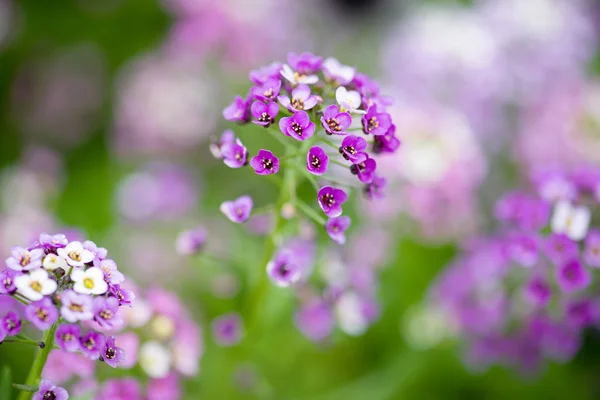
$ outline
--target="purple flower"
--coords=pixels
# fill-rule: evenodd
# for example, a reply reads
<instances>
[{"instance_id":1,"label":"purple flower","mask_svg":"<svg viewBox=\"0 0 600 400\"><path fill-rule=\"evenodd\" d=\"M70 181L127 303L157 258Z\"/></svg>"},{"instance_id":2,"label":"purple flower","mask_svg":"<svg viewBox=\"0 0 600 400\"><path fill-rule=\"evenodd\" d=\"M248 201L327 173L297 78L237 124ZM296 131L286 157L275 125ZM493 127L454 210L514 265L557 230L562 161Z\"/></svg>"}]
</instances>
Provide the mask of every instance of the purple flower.
<instances>
[{"instance_id":1,"label":"purple flower","mask_svg":"<svg viewBox=\"0 0 600 400\"><path fill-rule=\"evenodd\" d=\"M345 159L350 161L354 164L358 164L363 162L367 159L368 155L364 151L367 146L366 140L360 137L353 135L349 135L344 138L340 147L339 148L339 152Z\"/></svg>"},{"instance_id":2,"label":"purple flower","mask_svg":"<svg viewBox=\"0 0 600 400\"><path fill-rule=\"evenodd\" d=\"M274 102L267 104L261 101L255 101L251 107L251 113L254 118L253 123L266 127L270 126L274 122L279 110L279 106Z\"/></svg>"},{"instance_id":3,"label":"purple flower","mask_svg":"<svg viewBox=\"0 0 600 400\"><path fill-rule=\"evenodd\" d=\"M335 324L335 320L331 308L325 301L319 300L313 300L301 307L295 315L295 323L299 330L309 339L315 341L321 341L327 338L333 331Z\"/></svg>"},{"instance_id":4,"label":"purple flower","mask_svg":"<svg viewBox=\"0 0 600 400\"><path fill-rule=\"evenodd\" d=\"M108 252L106 248L102 248L97 246L93 241L88 240L83 242L83 248L89 251L93 254L96 259L102 260L106 258L108 254Z\"/></svg>"},{"instance_id":5,"label":"purple flower","mask_svg":"<svg viewBox=\"0 0 600 400\"><path fill-rule=\"evenodd\" d=\"M589 264L589 266L596 268L600 268L600 230L593 230L589 232L585 241L585 248L583 256L585 262ZM0 283L1 281L1 274L0 276ZM1 285L0 287L0 294L1 292Z\"/></svg>"},{"instance_id":6,"label":"purple flower","mask_svg":"<svg viewBox=\"0 0 600 400\"><path fill-rule=\"evenodd\" d=\"M187 256L195 254L199 252L204 247L207 237L207 232L205 228L201 227L189 230L180 233L176 242L176 249L178 254Z\"/></svg>"},{"instance_id":7,"label":"purple flower","mask_svg":"<svg viewBox=\"0 0 600 400\"><path fill-rule=\"evenodd\" d=\"M14 282L14 278L20 275L20 273L14 270L10 269L6 269L0 272L0 295L5 294L11 294L15 293L17 289Z\"/></svg>"},{"instance_id":8,"label":"purple flower","mask_svg":"<svg viewBox=\"0 0 600 400\"><path fill-rule=\"evenodd\" d=\"M558 285L564 293L571 293L587 288L591 282L591 275L579 261L575 259L562 264L556 271L556 277Z\"/></svg>"},{"instance_id":9,"label":"purple flower","mask_svg":"<svg viewBox=\"0 0 600 400\"><path fill-rule=\"evenodd\" d=\"M22 323L18 315L14 311L9 311L5 316L0 322L1 327L7 335L12 336L17 335L20 331Z\"/></svg>"},{"instance_id":10,"label":"purple flower","mask_svg":"<svg viewBox=\"0 0 600 400\"><path fill-rule=\"evenodd\" d=\"M94 316L92 309L92 303L93 299L91 296L83 294L78 294L71 290L69 290L62 293L61 298L62 305L61 308L61 316L67 321L73 323L79 321L91 320Z\"/></svg>"},{"instance_id":11,"label":"purple flower","mask_svg":"<svg viewBox=\"0 0 600 400\"><path fill-rule=\"evenodd\" d=\"M577 300L569 302L566 307L565 312L565 317L567 324L576 329L582 329L590 325L593 321L594 313L593 306L590 300L585 299L581 300Z\"/></svg>"},{"instance_id":12,"label":"purple flower","mask_svg":"<svg viewBox=\"0 0 600 400\"><path fill-rule=\"evenodd\" d=\"M215 342L221 346L226 347L233 346L239 343L243 336L243 321L239 314L235 313L229 313L216 318L211 322L211 329Z\"/></svg>"},{"instance_id":13,"label":"purple flower","mask_svg":"<svg viewBox=\"0 0 600 400\"><path fill-rule=\"evenodd\" d=\"M270 78L260 85L256 86L251 89L251 94L254 99L267 102L272 102L276 99L279 94L281 87L281 80L277 78Z\"/></svg>"},{"instance_id":14,"label":"purple flower","mask_svg":"<svg viewBox=\"0 0 600 400\"><path fill-rule=\"evenodd\" d=\"M102 259L104 260L94 259L94 266L102 270L104 274L105 281L111 284L120 284L125 280L125 276L117 269L117 264L113 260L109 259Z\"/></svg>"},{"instance_id":15,"label":"purple flower","mask_svg":"<svg viewBox=\"0 0 600 400\"><path fill-rule=\"evenodd\" d=\"M328 217L339 217L342 213L342 204L347 201L348 196L344 190L331 187L332 186L324 186L319 190L318 195L318 201L321 208Z\"/></svg>"},{"instance_id":16,"label":"purple flower","mask_svg":"<svg viewBox=\"0 0 600 400\"><path fill-rule=\"evenodd\" d=\"M510 239L509 246L509 251L511 258L522 266L527 267L531 267L538 263L540 247L540 240L538 236L534 234L519 234L521 235L516 235Z\"/></svg>"},{"instance_id":17,"label":"purple flower","mask_svg":"<svg viewBox=\"0 0 600 400\"><path fill-rule=\"evenodd\" d=\"M339 244L344 244L346 241L345 231L350 227L351 221L350 217L346 216L341 216L339 217L329 218L325 226L327 233L332 240Z\"/></svg>"},{"instance_id":18,"label":"purple flower","mask_svg":"<svg viewBox=\"0 0 600 400\"><path fill-rule=\"evenodd\" d=\"M312 146L307 155L307 162L306 166L308 171L315 175L323 175L327 171L328 163L329 159L326 153L321 147L317 146Z\"/></svg>"},{"instance_id":19,"label":"purple flower","mask_svg":"<svg viewBox=\"0 0 600 400\"><path fill-rule=\"evenodd\" d=\"M233 102L229 105L223 110L223 115L224 119L228 121L235 122L244 123L249 122L249 100L244 99L240 96L236 96Z\"/></svg>"},{"instance_id":20,"label":"purple flower","mask_svg":"<svg viewBox=\"0 0 600 400\"><path fill-rule=\"evenodd\" d=\"M247 161L248 152L246 147L242 143L240 139L237 139L233 142L224 144L221 149L222 158L225 164L226 165L231 168L240 168L246 165Z\"/></svg>"},{"instance_id":21,"label":"purple flower","mask_svg":"<svg viewBox=\"0 0 600 400\"><path fill-rule=\"evenodd\" d=\"M21 330L21 320L17 314L17 313L13 311L9 311L0 322L0 324L6 333L6 334L10 336L14 336L18 335Z\"/></svg>"},{"instance_id":22,"label":"purple flower","mask_svg":"<svg viewBox=\"0 0 600 400\"><path fill-rule=\"evenodd\" d=\"M288 64L297 72L304 75L313 74L319 71L321 68L323 61L322 57L313 54L309 52L304 52L300 54L290 52L287 58Z\"/></svg>"},{"instance_id":23,"label":"purple flower","mask_svg":"<svg viewBox=\"0 0 600 400\"><path fill-rule=\"evenodd\" d=\"M258 175L268 175L277 173L279 170L279 159L271 152L267 150L261 149L256 156L251 159L250 164L255 171Z\"/></svg>"},{"instance_id":24,"label":"purple flower","mask_svg":"<svg viewBox=\"0 0 600 400\"><path fill-rule=\"evenodd\" d=\"M105 336L98 332L94 331L90 331L83 335L80 339L80 350L83 355L93 360L97 360L104 351L106 342Z\"/></svg>"},{"instance_id":25,"label":"purple flower","mask_svg":"<svg viewBox=\"0 0 600 400\"><path fill-rule=\"evenodd\" d=\"M177 400L181 398L181 390L178 377L176 373L171 373L163 378L150 379L147 389L147 400Z\"/></svg>"},{"instance_id":26,"label":"purple flower","mask_svg":"<svg viewBox=\"0 0 600 400\"><path fill-rule=\"evenodd\" d=\"M94 319L102 328L108 328L119 327L123 322L121 317L118 313L119 305L119 301L114 297L94 297L92 307L94 315Z\"/></svg>"},{"instance_id":27,"label":"purple flower","mask_svg":"<svg viewBox=\"0 0 600 400\"><path fill-rule=\"evenodd\" d=\"M41 300L32 303L25 308L25 314L28 320L37 328L43 331L48 329L58 320L59 314L57 309L50 298L46 297Z\"/></svg>"},{"instance_id":28,"label":"purple flower","mask_svg":"<svg viewBox=\"0 0 600 400\"><path fill-rule=\"evenodd\" d=\"M374 136L385 135L388 131L392 124L390 115L387 113L379 113L375 104L368 109L366 114L362 117L363 131L366 134L373 134Z\"/></svg>"},{"instance_id":29,"label":"purple flower","mask_svg":"<svg viewBox=\"0 0 600 400\"><path fill-rule=\"evenodd\" d=\"M220 211L230 220L235 223L242 223L246 221L249 217L253 207L253 199L249 196L242 196L237 199L233 201L227 201L222 203L220 207Z\"/></svg>"},{"instance_id":30,"label":"purple flower","mask_svg":"<svg viewBox=\"0 0 600 400\"><path fill-rule=\"evenodd\" d=\"M68 240L66 236L62 234L51 235L47 233L41 233L39 237L39 243L45 248L50 249L54 249L64 247L68 244Z\"/></svg>"},{"instance_id":31,"label":"purple flower","mask_svg":"<svg viewBox=\"0 0 600 400\"><path fill-rule=\"evenodd\" d=\"M274 78L279 78L283 64L276 62L270 63L270 65L262 67L259 69L250 71L249 75L249 79L256 85L260 85L264 84L268 80Z\"/></svg>"},{"instance_id":32,"label":"purple flower","mask_svg":"<svg viewBox=\"0 0 600 400\"><path fill-rule=\"evenodd\" d=\"M284 95L278 96L278 100L284 107L293 112L305 110L309 110L313 108L318 104L319 100L317 96L311 94L310 87L306 85L301 84L294 89L291 94L292 98L291 99L287 96Z\"/></svg>"},{"instance_id":33,"label":"purple flower","mask_svg":"<svg viewBox=\"0 0 600 400\"><path fill-rule=\"evenodd\" d=\"M578 255L578 247L576 243L564 235L560 234L551 234L545 239L544 250L547 257L556 264L560 264L572 259Z\"/></svg>"},{"instance_id":34,"label":"purple flower","mask_svg":"<svg viewBox=\"0 0 600 400\"><path fill-rule=\"evenodd\" d=\"M127 400L140 400L144 399L139 382L133 378L120 378L118 379L112 379L107 381L102 387L95 399Z\"/></svg>"},{"instance_id":35,"label":"purple flower","mask_svg":"<svg viewBox=\"0 0 600 400\"><path fill-rule=\"evenodd\" d=\"M352 122L352 117L349 113L345 112L341 112L338 106L334 104L327 107L324 111L323 116L320 118L322 127L326 130L326 133L330 135L333 134L343 135L347 134L347 129L351 126Z\"/></svg>"},{"instance_id":36,"label":"purple flower","mask_svg":"<svg viewBox=\"0 0 600 400\"><path fill-rule=\"evenodd\" d=\"M13 270L18 271L29 271L33 269L38 268L42 266L42 259L45 253L43 249L35 249L31 250L31 251L21 247L12 247L11 250L11 258L6 259L6 263L7 267Z\"/></svg>"},{"instance_id":37,"label":"purple flower","mask_svg":"<svg viewBox=\"0 0 600 400\"><path fill-rule=\"evenodd\" d=\"M540 278L534 278L528 283L524 289L524 294L526 299L532 304L538 307L545 307L549 302L552 296L552 292L546 281Z\"/></svg>"},{"instance_id":38,"label":"purple flower","mask_svg":"<svg viewBox=\"0 0 600 400\"><path fill-rule=\"evenodd\" d=\"M373 150L374 154L387 153L394 153L398 149L400 145L400 141L395 135L396 129L396 125L391 125L390 129L383 135L377 136L374 137Z\"/></svg>"},{"instance_id":39,"label":"purple flower","mask_svg":"<svg viewBox=\"0 0 600 400\"><path fill-rule=\"evenodd\" d=\"M125 289L120 287L120 285L114 285L109 288L111 294L117 298L119 302L119 306L126 305L130 306L135 298L135 294L130 290Z\"/></svg>"},{"instance_id":40,"label":"purple flower","mask_svg":"<svg viewBox=\"0 0 600 400\"><path fill-rule=\"evenodd\" d=\"M363 190L368 199L372 199L370 200L381 198L383 197L383 190L387 184L387 180L383 177L377 176L376 174L372 176L372 181L366 185Z\"/></svg>"},{"instance_id":41,"label":"purple flower","mask_svg":"<svg viewBox=\"0 0 600 400\"><path fill-rule=\"evenodd\" d=\"M353 164L350 168L351 173L358 176L359 180L364 183L371 183L375 174L376 169L377 165L375 160L371 158L367 158L365 161L357 164Z\"/></svg>"},{"instance_id":42,"label":"purple flower","mask_svg":"<svg viewBox=\"0 0 600 400\"><path fill-rule=\"evenodd\" d=\"M80 348L80 342L81 330L79 326L75 324L63 324L59 326L56 332L55 337L57 345L64 350L70 352L77 352Z\"/></svg>"},{"instance_id":43,"label":"purple flower","mask_svg":"<svg viewBox=\"0 0 600 400\"><path fill-rule=\"evenodd\" d=\"M278 253L275 258L268 263L266 268L269 277L274 284L281 287L287 287L296 282L301 278L301 270L294 261L293 255L290 251L284 250Z\"/></svg>"},{"instance_id":44,"label":"purple flower","mask_svg":"<svg viewBox=\"0 0 600 400\"><path fill-rule=\"evenodd\" d=\"M116 346L116 340L114 336L110 336L106 341L105 347L103 352L101 356L106 363L113 368L116 368L126 358L125 351L121 348Z\"/></svg>"},{"instance_id":45,"label":"purple flower","mask_svg":"<svg viewBox=\"0 0 600 400\"><path fill-rule=\"evenodd\" d=\"M68 392L64 388L56 386L52 381L43 379L40 383L39 390L33 396L32 400L68 400L69 396Z\"/></svg>"},{"instance_id":46,"label":"purple flower","mask_svg":"<svg viewBox=\"0 0 600 400\"><path fill-rule=\"evenodd\" d=\"M314 134L315 128L315 124L311 122L308 114L304 111L301 111L294 113L292 117L284 117L280 119L279 125L280 129L285 135L290 136L299 141L305 140L309 138Z\"/></svg>"},{"instance_id":47,"label":"purple flower","mask_svg":"<svg viewBox=\"0 0 600 400\"><path fill-rule=\"evenodd\" d=\"M210 150L213 156L217 159L223 159L222 150L225 145L234 143L235 139L235 133L231 130L225 130L218 141L214 141L214 142L210 144Z\"/></svg>"}]
</instances>

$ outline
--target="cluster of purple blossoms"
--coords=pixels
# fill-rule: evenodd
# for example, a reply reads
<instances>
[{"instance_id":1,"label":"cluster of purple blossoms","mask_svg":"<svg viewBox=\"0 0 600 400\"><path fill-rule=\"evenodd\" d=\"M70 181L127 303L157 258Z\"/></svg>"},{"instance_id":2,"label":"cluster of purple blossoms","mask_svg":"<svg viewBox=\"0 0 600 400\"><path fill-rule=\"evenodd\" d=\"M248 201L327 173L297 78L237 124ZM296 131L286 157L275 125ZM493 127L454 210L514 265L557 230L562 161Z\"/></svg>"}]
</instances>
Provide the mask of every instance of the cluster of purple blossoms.
<instances>
[{"instance_id":1,"label":"cluster of purple blossoms","mask_svg":"<svg viewBox=\"0 0 600 400\"><path fill-rule=\"evenodd\" d=\"M243 125L251 122L267 129L285 148L284 158L267 149L260 149L253 157L233 131L227 129L218 142L211 146L212 154L231 168L241 168L248 165L259 175L271 175L283 172L285 184L294 185L298 178L307 180L316 188L316 202L329 221L325 221L309 206L294 203L294 199L289 199L293 210L297 206L323 226L334 241L341 243L345 242L344 232L350 224L350 217L341 217L343 204L348 200L348 188L361 187L368 198L380 197L386 180L379 176L373 154L394 153L400 145L392 119L386 108L392 102L386 97L381 95L379 86L367 76L357 72L355 68L343 65L333 58L324 59L311 53L289 53L286 64L274 63L251 72L249 76L253 86L246 97L237 96L231 104L224 109L223 115L226 120ZM223 203L221 209L230 220L239 223L245 222L251 213L252 201L247 195L233 202ZM343 179L343 168L351 175ZM292 193L296 187L290 187Z\"/></svg>"},{"instance_id":2,"label":"cluster of purple blossoms","mask_svg":"<svg viewBox=\"0 0 600 400\"><path fill-rule=\"evenodd\" d=\"M124 305L130 306L134 297L134 293L121 287L126 277L118 271L116 263L108 257L107 250L90 241L69 241L64 234L50 235L42 232L38 241L26 248L20 247L12 247L10 257L6 259L6 269L0 273L0 294L11 296L25 305L24 312L27 321L34 327L42 331L56 330L52 341L67 352L78 352L89 359L105 361L108 365L115 367L126 358L122 348L117 347L114 336L107 337L97 330L118 329L122 324L119 308ZM0 334L15 335L19 331L21 323L14 313L10 313L1 321ZM83 330L93 324L99 329Z\"/></svg>"},{"instance_id":3,"label":"cluster of purple blossoms","mask_svg":"<svg viewBox=\"0 0 600 400\"><path fill-rule=\"evenodd\" d=\"M203 353L202 333L199 328L191 319L185 307L176 295L157 287L153 287L143 291L138 288L133 288L138 295L132 307L123 310L122 319L123 323L110 341L114 343L115 339L128 355L118 367L127 371L137 366L148 378L147 384L143 386L136 380L129 378L114 379L112 375L104 374L99 375L110 379L99 381L94 376L94 362L80 355L66 353L65 348L51 352L42 376L59 384L74 383L69 390L75 395L84 396L98 400L102 399L177 400L181 395L180 385L182 377L191 377L198 373L200 360Z\"/></svg>"},{"instance_id":4,"label":"cluster of purple blossoms","mask_svg":"<svg viewBox=\"0 0 600 400\"><path fill-rule=\"evenodd\" d=\"M459 332L467 338L467 359L477 367L500 363L516 366L529 371L538 369L546 359L562 362L570 360L580 348L584 329L600 324L600 306L594 276L600 265L600 229L592 226L592 217L600 204L600 170L585 168L569 173L555 171L538 176L534 180L536 189L535 193L513 192L500 199L496 207L496 217L502 224L502 230L495 235L472 243L467 250L441 277L432 290L433 304L440 305L451 321L456 322Z\"/></svg>"}]
</instances>

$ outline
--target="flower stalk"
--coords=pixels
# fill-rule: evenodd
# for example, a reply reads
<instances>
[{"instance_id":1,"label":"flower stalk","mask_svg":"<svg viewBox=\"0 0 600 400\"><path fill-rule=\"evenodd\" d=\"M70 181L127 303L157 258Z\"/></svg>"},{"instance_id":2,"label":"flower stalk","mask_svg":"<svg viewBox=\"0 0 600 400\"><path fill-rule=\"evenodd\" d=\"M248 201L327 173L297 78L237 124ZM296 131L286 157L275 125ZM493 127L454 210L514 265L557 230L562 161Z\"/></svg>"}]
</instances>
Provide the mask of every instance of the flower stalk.
<instances>
[{"instance_id":1,"label":"flower stalk","mask_svg":"<svg viewBox=\"0 0 600 400\"><path fill-rule=\"evenodd\" d=\"M25 385L31 387L37 387L41 379L41 375L49 355L54 346L55 334L59 324L54 323L45 333L42 342L46 345L40 349L36 355L28 376L25 382ZM18 400L30 400L33 393L21 390Z\"/></svg>"}]
</instances>

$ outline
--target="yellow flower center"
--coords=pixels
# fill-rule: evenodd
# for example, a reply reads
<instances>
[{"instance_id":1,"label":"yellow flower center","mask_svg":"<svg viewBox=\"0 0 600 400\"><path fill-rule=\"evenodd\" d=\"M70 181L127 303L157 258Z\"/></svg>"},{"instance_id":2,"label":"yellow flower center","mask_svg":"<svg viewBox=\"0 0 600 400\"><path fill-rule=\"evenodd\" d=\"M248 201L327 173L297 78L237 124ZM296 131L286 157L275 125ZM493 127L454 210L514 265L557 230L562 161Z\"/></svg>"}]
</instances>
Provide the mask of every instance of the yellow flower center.
<instances>
[{"instance_id":1,"label":"yellow flower center","mask_svg":"<svg viewBox=\"0 0 600 400\"><path fill-rule=\"evenodd\" d=\"M41 292L42 290L42 284L38 281L32 281L30 284L31 289L32 289L37 292Z\"/></svg>"},{"instance_id":2,"label":"yellow flower center","mask_svg":"<svg viewBox=\"0 0 600 400\"><path fill-rule=\"evenodd\" d=\"M84 287L88 289L92 289L94 286L94 280L90 278L85 278L83 281Z\"/></svg>"}]
</instances>

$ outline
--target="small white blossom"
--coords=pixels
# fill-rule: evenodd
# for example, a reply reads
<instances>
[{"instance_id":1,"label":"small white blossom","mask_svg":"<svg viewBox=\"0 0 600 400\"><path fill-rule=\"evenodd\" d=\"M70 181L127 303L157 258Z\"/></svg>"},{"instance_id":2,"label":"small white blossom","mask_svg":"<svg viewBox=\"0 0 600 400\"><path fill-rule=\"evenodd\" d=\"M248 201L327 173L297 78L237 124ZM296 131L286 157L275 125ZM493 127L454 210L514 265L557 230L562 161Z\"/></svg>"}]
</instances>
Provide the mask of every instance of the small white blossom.
<instances>
[{"instance_id":1,"label":"small white blossom","mask_svg":"<svg viewBox=\"0 0 600 400\"><path fill-rule=\"evenodd\" d=\"M293 85L304 84L308 85L317 83L319 81L319 77L316 75L303 75L299 74L292 69L289 65L285 64L282 68L281 75L286 79Z\"/></svg>"},{"instance_id":2,"label":"small white blossom","mask_svg":"<svg viewBox=\"0 0 600 400\"><path fill-rule=\"evenodd\" d=\"M106 293L108 286L104 279L104 273L99 267L93 267L84 271L80 269L74 270L71 275L71 278L75 284L74 283L73 289L76 293L99 295Z\"/></svg>"},{"instance_id":3,"label":"small white blossom","mask_svg":"<svg viewBox=\"0 0 600 400\"><path fill-rule=\"evenodd\" d=\"M591 218L591 215L589 209L583 206L575 206L567 201L559 201L555 206L553 215L551 221L551 227L553 232L559 234L564 234L571 239L577 241L582 240L586 236Z\"/></svg>"},{"instance_id":4,"label":"small white blossom","mask_svg":"<svg viewBox=\"0 0 600 400\"><path fill-rule=\"evenodd\" d=\"M66 271L68 270L68 264L64 258L54 254L50 253L44 257L42 265L46 270L50 270L52 271L61 268Z\"/></svg>"},{"instance_id":5,"label":"small white blossom","mask_svg":"<svg viewBox=\"0 0 600 400\"><path fill-rule=\"evenodd\" d=\"M169 351L159 343L154 341L150 341L142 345L140 349L139 362L143 370L152 378L164 378L170 371L172 361L172 357Z\"/></svg>"},{"instance_id":6,"label":"small white blossom","mask_svg":"<svg viewBox=\"0 0 600 400\"><path fill-rule=\"evenodd\" d=\"M342 110L350 112L357 112L361 104L361 98L360 94L356 91L348 91L345 87L341 86L336 90L336 100L340 106Z\"/></svg>"},{"instance_id":7,"label":"small white blossom","mask_svg":"<svg viewBox=\"0 0 600 400\"><path fill-rule=\"evenodd\" d=\"M41 300L44 296L49 295L55 292L57 288L57 282L50 278L47 271L43 269L37 269L27 275L21 275L14 278L14 282L19 292L31 301L36 301Z\"/></svg>"},{"instance_id":8,"label":"small white blossom","mask_svg":"<svg viewBox=\"0 0 600 400\"><path fill-rule=\"evenodd\" d=\"M94 254L90 251L84 248L82 243L75 241L70 243L64 248L59 248L57 251L58 255L66 259L67 263L72 266L77 267L81 267L85 264L91 262L94 258Z\"/></svg>"},{"instance_id":9,"label":"small white blossom","mask_svg":"<svg viewBox=\"0 0 600 400\"><path fill-rule=\"evenodd\" d=\"M357 70L353 67L341 64L337 59L331 57L324 60L322 65L323 71L325 75L331 79L335 80L339 84L344 85L350 83L354 78Z\"/></svg>"},{"instance_id":10,"label":"small white blossom","mask_svg":"<svg viewBox=\"0 0 600 400\"><path fill-rule=\"evenodd\" d=\"M362 302L360 297L354 292L346 292L336 301L335 312L340 328L347 334L353 336L358 336L364 333L369 326L369 322L362 311Z\"/></svg>"}]
</instances>

